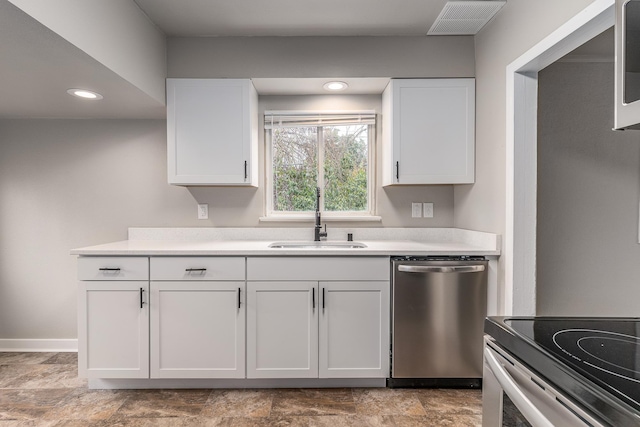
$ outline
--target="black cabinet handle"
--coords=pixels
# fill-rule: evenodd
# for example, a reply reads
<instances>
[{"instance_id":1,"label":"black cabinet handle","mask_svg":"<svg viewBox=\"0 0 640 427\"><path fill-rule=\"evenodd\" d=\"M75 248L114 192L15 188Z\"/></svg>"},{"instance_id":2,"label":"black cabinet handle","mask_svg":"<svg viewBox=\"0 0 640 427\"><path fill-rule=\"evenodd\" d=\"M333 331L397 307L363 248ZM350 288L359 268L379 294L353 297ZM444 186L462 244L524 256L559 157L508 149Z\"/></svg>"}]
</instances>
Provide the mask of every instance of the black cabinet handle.
<instances>
[{"instance_id":1,"label":"black cabinet handle","mask_svg":"<svg viewBox=\"0 0 640 427\"><path fill-rule=\"evenodd\" d=\"M242 308L241 307L241 288L238 288L238 309Z\"/></svg>"},{"instance_id":2,"label":"black cabinet handle","mask_svg":"<svg viewBox=\"0 0 640 427\"><path fill-rule=\"evenodd\" d=\"M144 303L144 298L143 296L144 290L141 286L140 291L140 307L142 310Z\"/></svg>"},{"instance_id":3,"label":"black cabinet handle","mask_svg":"<svg viewBox=\"0 0 640 427\"><path fill-rule=\"evenodd\" d=\"M188 268L184 270L187 272L206 272L207 269L205 268Z\"/></svg>"},{"instance_id":4,"label":"black cabinet handle","mask_svg":"<svg viewBox=\"0 0 640 427\"><path fill-rule=\"evenodd\" d=\"M322 308L324 311L325 307L325 288L322 288Z\"/></svg>"},{"instance_id":5,"label":"black cabinet handle","mask_svg":"<svg viewBox=\"0 0 640 427\"><path fill-rule=\"evenodd\" d=\"M398 183L399 181L399 161L397 161L396 164L396 179Z\"/></svg>"},{"instance_id":6,"label":"black cabinet handle","mask_svg":"<svg viewBox=\"0 0 640 427\"><path fill-rule=\"evenodd\" d=\"M315 288L316 287L312 288L312 307L314 310L316 305L315 300Z\"/></svg>"},{"instance_id":7,"label":"black cabinet handle","mask_svg":"<svg viewBox=\"0 0 640 427\"><path fill-rule=\"evenodd\" d=\"M114 268L106 267L104 268L99 268L99 271L119 271L122 269L118 268Z\"/></svg>"},{"instance_id":8,"label":"black cabinet handle","mask_svg":"<svg viewBox=\"0 0 640 427\"><path fill-rule=\"evenodd\" d=\"M247 162L248 161L244 161L244 178L246 181L248 177Z\"/></svg>"}]
</instances>

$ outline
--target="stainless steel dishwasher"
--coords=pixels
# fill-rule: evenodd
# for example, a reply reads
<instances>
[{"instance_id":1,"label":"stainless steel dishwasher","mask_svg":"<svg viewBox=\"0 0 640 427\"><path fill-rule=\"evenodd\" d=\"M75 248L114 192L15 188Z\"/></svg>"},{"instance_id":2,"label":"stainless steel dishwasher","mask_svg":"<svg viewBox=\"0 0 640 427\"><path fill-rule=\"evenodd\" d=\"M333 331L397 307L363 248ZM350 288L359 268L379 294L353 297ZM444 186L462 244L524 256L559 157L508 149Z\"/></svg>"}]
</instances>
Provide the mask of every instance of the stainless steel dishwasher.
<instances>
[{"instance_id":1,"label":"stainless steel dishwasher","mask_svg":"<svg viewBox=\"0 0 640 427\"><path fill-rule=\"evenodd\" d=\"M486 315L487 299L487 271L488 261L481 257L392 257L392 372L388 383L389 387L451 387L455 386L470 387L481 387L483 361L483 322Z\"/></svg>"}]
</instances>

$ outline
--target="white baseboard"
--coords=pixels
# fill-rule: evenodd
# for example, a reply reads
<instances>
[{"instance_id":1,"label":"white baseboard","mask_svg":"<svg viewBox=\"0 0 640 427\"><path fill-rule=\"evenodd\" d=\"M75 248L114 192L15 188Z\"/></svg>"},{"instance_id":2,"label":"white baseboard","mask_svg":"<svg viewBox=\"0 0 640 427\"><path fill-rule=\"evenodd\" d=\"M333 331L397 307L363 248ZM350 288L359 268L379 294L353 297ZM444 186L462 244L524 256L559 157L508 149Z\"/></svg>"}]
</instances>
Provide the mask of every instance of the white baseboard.
<instances>
[{"instance_id":1,"label":"white baseboard","mask_svg":"<svg viewBox=\"0 0 640 427\"><path fill-rule=\"evenodd\" d=\"M78 339L0 339L0 352L78 352Z\"/></svg>"}]
</instances>

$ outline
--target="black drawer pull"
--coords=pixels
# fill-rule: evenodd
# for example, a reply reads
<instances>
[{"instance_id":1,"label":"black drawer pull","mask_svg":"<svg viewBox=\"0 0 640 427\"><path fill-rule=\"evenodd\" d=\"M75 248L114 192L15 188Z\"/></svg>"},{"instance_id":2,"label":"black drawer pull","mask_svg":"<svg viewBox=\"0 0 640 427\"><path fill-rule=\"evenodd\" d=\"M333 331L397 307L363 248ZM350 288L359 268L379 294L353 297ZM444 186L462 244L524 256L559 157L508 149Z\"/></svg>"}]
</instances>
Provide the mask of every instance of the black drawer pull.
<instances>
[{"instance_id":1,"label":"black drawer pull","mask_svg":"<svg viewBox=\"0 0 640 427\"><path fill-rule=\"evenodd\" d=\"M238 288L238 309L242 308L241 307L241 288Z\"/></svg>"},{"instance_id":2,"label":"black drawer pull","mask_svg":"<svg viewBox=\"0 0 640 427\"><path fill-rule=\"evenodd\" d=\"M315 300L315 288L313 288L312 291L312 307L314 310L316 305Z\"/></svg>"},{"instance_id":3,"label":"black drawer pull","mask_svg":"<svg viewBox=\"0 0 640 427\"><path fill-rule=\"evenodd\" d=\"M119 271L122 269L118 268L104 267L103 268L99 268L99 271L103 271L112 272Z\"/></svg>"},{"instance_id":4,"label":"black drawer pull","mask_svg":"<svg viewBox=\"0 0 640 427\"><path fill-rule=\"evenodd\" d=\"M206 272L207 269L205 268L188 268L184 270L187 272Z\"/></svg>"}]
</instances>

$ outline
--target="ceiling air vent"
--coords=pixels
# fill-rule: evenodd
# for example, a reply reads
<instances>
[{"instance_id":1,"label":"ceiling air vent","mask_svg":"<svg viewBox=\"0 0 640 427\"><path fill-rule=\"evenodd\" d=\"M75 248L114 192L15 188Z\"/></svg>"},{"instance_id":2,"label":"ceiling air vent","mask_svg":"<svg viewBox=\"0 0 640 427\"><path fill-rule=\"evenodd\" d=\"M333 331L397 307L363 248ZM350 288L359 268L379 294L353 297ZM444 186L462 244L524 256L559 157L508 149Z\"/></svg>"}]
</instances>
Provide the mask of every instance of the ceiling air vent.
<instances>
[{"instance_id":1,"label":"ceiling air vent","mask_svg":"<svg viewBox=\"0 0 640 427\"><path fill-rule=\"evenodd\" d=\"M506 1L499 1L486 0L482 1L450 1L446 3L443 9L427 34L430 35L474 35L503 7Z\"/></svg>"}]
</instances>

